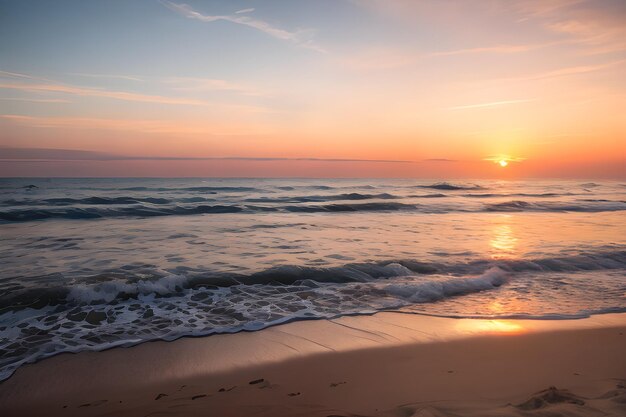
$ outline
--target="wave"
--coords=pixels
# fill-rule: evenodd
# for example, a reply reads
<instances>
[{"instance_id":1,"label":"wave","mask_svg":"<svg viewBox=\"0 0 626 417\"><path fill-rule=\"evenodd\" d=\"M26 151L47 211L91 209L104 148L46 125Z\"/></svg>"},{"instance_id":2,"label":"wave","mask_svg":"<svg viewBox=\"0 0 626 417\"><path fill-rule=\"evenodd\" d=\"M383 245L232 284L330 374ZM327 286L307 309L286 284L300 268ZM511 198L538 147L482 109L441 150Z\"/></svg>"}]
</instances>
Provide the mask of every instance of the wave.
<instances>
[{"instance_id":1,"label":"wave","mask_svg":"<svg viewBox=\"0 0 626 417\"><path fill-rule=\"evenodd\" d=\"M579 195L580 194L568 193L513 193L509 194L503 193L482 193L480 194L463 194L462 197L475 198L483 198L506 197L533 197L537 198L550 197L557 197L566 196Z\"/></svg>"},{"instance_id":2,"label":"wave","mask_svg":"<svg viewBox=\"0 0 626 417\"><path fill-rule=\"evenodd\" d=\"M242 290L212 291L208 289L182 292L179 297L154 298L152 294L164 295L179 289L184 280L184 276L172 275L151 282L141 281L134 284L102 283L97 286L74 286L66 296L73 304L64 308L58 306L36 310L29 308L19 312L10 311L2 313L3 323L19 324L20 334L19 343L14 343L11 337L1 338L0 347L6 354L0 356L0 380L8 378L19 366L64 352L96 351L118 346L131 346L151 340L173 340L185 336L204 336L212 334L259 330L270 326L297 320L316 318L330 319L346 315L371 314L377 311L403 307L411 303L426 303L450 297L493 289L505 282L506 274L495 267L478 276L461 279L430 280L408 284L417 277L409 277L390 284L334 289L320 287L313 282L303 282L287 291L278 287L262 289L255 285L245 292L246 303L242 303ZM131 287L142 293L138 300L117 300L115 293L120 290L128 291ZM377 299L386 295L385 304L377 303ZM389 265L390 269L403 271L402 267ZM12 332L0 327L3 336Z\"/></svg>"},{"instance_id":3,"label":"wave","mask_svg":"<svg viewBox=\"0 0 626 417\"><path fill-rule=\"evenodd\" d=\"M260 189L253 187L220 186L198 186L194 187L169 188L159 187L134 187L120 188L117 190L126 191L176 191L199 192L215 193L220 192L248 192L261 191Z\"/></svg>"},{"instance_id":4,"label":"wave","mask_svg":"<svg viewBox=\"0 0 626 417\"><path fill-rule=\"evenodd\" d=\"M493 298L506 300L510 297L553 297L555 291L582 294L586 291L584 280L595 279L593 288L608 301L590 305L587 300L569 309L574 297L552 309L503 312L502 317L531 318L570 318L610 312L626 311L621 300L623 293L622 270L626 269L626 250L597 252L561 257L519 260L478 260L467 263L424 263L413 260L391 260L373 263L356 263L333 268L316 268L288 265L246 275L221 273L184 268L184 273L146 270L146 265L125 267L95 276L84 277L78 280L76 276L31 277L33 285L66 284L53 287L25 288L12 281L10 290L0 292L0 351L0 380L8 378L20 365L64 352L96 351L118 346L132 346L146 341L163 340L170 341L181 337L252 331L295 320L332 319L341 316L371 314L381 311L453 316L459 311L455 306L463 305L457 317L483 317L482 310ZM583 273L595 270L608 270L601 274L588 274L572 280L557 272L571 271ZM536 286L542 286L538 295Z\"/></svg>"},{"instance_id":5,"label":"wave","mask_svg":"<svg viewBox=\"0 0 626 417\"><path fill-rule=\"evenodd\" d=\"M218 214L248 212L328 213L406 211L415 211L427 213L468 212L523 212L527 211L556 212L598 212L626 210L626 201L582 201L569 203L565 202L531 202L520 200L487 204L477 207L467 207L460 204L456 206L448 205L444 206L411 204L396 202L342 203L307 205L266 206L254 205L209 205L205 204L195 205L181 205L167 206L159 200L149 205L139 204L126 207L81 207L13 209L0 212L0 220L8 222L21 222L52 219L89 219L131 217L147 217L183 215ZM102 205L115 205L115 201L110 201ZM191 198L184 201L195 202L199 200ZM267 204L270 200L261 200Z\"/></svg>"},{"instance_id":6,"label":"wave","mask_svg":"<svg viewBox=\"0 0 626 417\"><path fill-rule=\"evenodd\" d=\"M97 190L98 191L121 191L144 192L200 192L212 194L220 192L255 192L259 191L266 192L272 192L267 190L254 187L232 186L204 186L182 187L156 187L144 186L122 187L77 187L73 189L91 191Z\"/></svg>"},{"instance_id":7,"label":"wave","mask_svg":"<svg viewBox=\"0 0 626 417\"><path fill-rule=\"evenodd\" d=\"M410 210L414 210L418 207L416 205L400 203L361 203L357 204L339 204L317 205L291 206L287 206L283 208L285 211L292 212L309 213L332 212L350 212L373 211L387 211Z\"/></svg>"},{"instance_id":8,"label":"wave","mask_svg":"<svg viewBox=\"0 0 626 417\"><path fill-rule=\"evenodd\" d=\"M582 204L563 202L531 202L520 200L514 200L506 202L486 204L484 207L484 211L501 212L541 211L548 212L592 212L617 211L626 210L626 203L619 201L603 202L597 201L592 204Z\"/></svg>"},{"instance_id":9,"label":"wave","mask_svg":"<svg viewBox=\"0 0 626 417\"><path fill-rule=\"evenodd\" d=\"M12 199L1 201L0 205L9 206L29 206L33 207L42 206L61 206L84 205L123 205L144 204L144 203L161 205L174 203L178 202L183 203L198 203L203 202L214 201L216 199L197 196L198 197L184 197L173 200L164 198L150 197L136 197L128 196L106 197L94 196L83 198L52 198L36 200L34 199L26 199L22 200ZM352 193L345 193L343 194L282 197L269 197L247 198L240 201L247 203L268 203L272 204L281 203L306 203L310 202L351 201L378 199L387 200L404 198L387 193L372 194ZM445 197L441 194L439 195L427 195L418 197Z\"/></svg>"},{"instance_id":10,"label":"wave","mask_svg":"<svg viewBox=\"0 0 626 417\"><path fill-rule=\"evenodd\" d=\"M135 273L130 266L89 277L82 280L89 283L31 288L15 286L0 296L0 313L10 310L18 310L26 308L39 308L71 302L85 303L104 302L109 303L115 300L125 300L143 296L170 297L190 289L205 288L217 289L238 286L298 286L304 282L320 284L335 284L364 283L404 276L447 275L460 276L477 275L494 268L508 274L528 272L541 273L555 273L626 269L626 250L587 253L560 257L511 260L477 260L465 263L426 263L411 259L382 261L374 263L353 263L338 267L321 268L292 265L279 266L249 274L241 274L189 269L183 275L142 269ZM37 278L35 282L65 282L60 276Z\"/></svg>"},{"instance_id":11,"label":"wave","mask_svg":"<svg viewBox=\"0 0 626 417\"><path fill-rule=\"evenodd\" d=\"M104 197L92 196L94 197L78 198L53 198L37 200L28 199L26 200L21 200L11 199L2 201L0 204L8 206L60 206L83 205L126 205L147 203L152 204L170 204L171 200L164 198L149 197L143 198L128 197L124 196L116 197Z\"/></svg>"},{"instance_id":12,"label":"wave","mask_svg":"<svg viewBox=\"0 0 626 417\"><path fill-rule=\"evenodd\" d=\"M442 198L449 197L448 195L439 193L434 193L436 194L428 194L414 195L410 195L407 197L414 198Z\"/></svg>"},{"instance_id":13,"label":"wave","mask_svg":"<svg viewBox=\"0 0 626 417\"><path fill-rule=\"evenodd\" d=\"M428 185L418 185L414 187L420 188L424 188L440 190L456 191L457 190L480 190L485 188L478 185L473 184L467 185L460 185L444 182L437 183Z\"/></svg>"},{"instance_id":14,"label":"wave","mask_svg":"<svg viewBox=\"0 0 626 417\"><path fill-rule=\"evenodd\" d=\"M181 203L188 203L215 202L217 198L210 198L198 196L190 197L181 197L174 199L155 197L118 196L113 197L92 196L83 198L71 198L67 197L61 198L33 199L11 199L0 201L0 205L7 206L29 206L33 207L46 206L103 205L121 205L150 204L161 205ZM397 200L411 198L427 199L434 198L444 198L452 196L440 193L428 194L411 194L402 196L386 193L370 194L353 192L340 194L301 196L269 197L256 197L241 199L245 203L267 203L271 204L288 203L317 203L337 201L384 200ZM510 194L488 193L478 194L461 194L460 197L475 198L518 197L534 197L541 198L580 195L572 193L518 193ZM590 202L622 202L613 200L599 199L580 199L577 201Z\"/></svg>"},{"instance_id":15,"label":"wave","mask_svg":"<svg viewBox=\"0 0 626 417\"><path fill-rule=\"evenodd\" d=\"M283 197L273 198L269 197L249 198L242 201L246 202L259 203L283 203L296 202L300 203L313 202L322 202L333 201L352 200L387 199L401 199L402 197L387 193L373 194L351 193L343 193L345 194L329 195L297 196L289 197Z\"/></svg>"},{"instance_id":16,"label":"wave","mask_svg":"<svg viewBox=\"0 0 626 417\"><path fill-rule=\"evenodd\" d=\"M77 207L62 209L37 209L15 210L0 212L0 220L15 222L19 222L50 219L92 219L118 217L154 217L158 216L212 214L235 213L240 212L244 209L238 206L226 205L209 205L187 206L160 207L137 205L132 207L110 208L77 208Z\"/></svg>"},{"instance_id":17,"label":"wave","mask_svg":"<svg viewBox=\"0 0 626 417\"><path fill-rule=\"evenodd\" d=\"M334 186L324 185L317 185L313 184L311 185L302 185L282 186L278 186L272 187L282 191L305 190L320 190L325 191L332 190L349 189L368 190L372 190L380 187L368 184L341 185Z\"/></svg>"},{"instance_id":18,"label":"wave","mask_svg":"<svg viewBox=\"0 0 626 417\"><path fill-rule=\"evenodd\" d=\"M435 301L454 296L462 295L480 291L484 291L496 288L502 285L507 281L510 274L496 266L491 268L479 276L473 278L449 279L442 281L431 281L419 283L407 283L387 285L384 289L387 293L400 297L414 303L425 303Z\"/></svg>"}]
</instances>

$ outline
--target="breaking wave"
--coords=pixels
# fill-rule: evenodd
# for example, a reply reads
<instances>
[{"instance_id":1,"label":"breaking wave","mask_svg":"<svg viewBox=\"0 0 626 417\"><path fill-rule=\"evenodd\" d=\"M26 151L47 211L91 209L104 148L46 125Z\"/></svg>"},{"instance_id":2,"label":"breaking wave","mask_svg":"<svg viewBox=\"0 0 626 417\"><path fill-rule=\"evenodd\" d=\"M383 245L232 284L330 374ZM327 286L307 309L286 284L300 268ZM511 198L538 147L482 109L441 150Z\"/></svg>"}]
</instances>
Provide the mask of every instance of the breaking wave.
<instances>
[{"instance_id":1,"label":"breaking wave","mask_svg":"<svg viewBox=\"0 0 626 417\"><path fill-rule=\"evenodd\" d=\"M496 266L491 268L481 275L473 278L451 279L440 281L434 281L418 283L407 283L387 285L384 289L389 294L394 295L407 300L413 303L425 303L439 300L449 297L472 293L479 291L484 291L496 288L504 284L510 274Z\"/></svg>"},{"instance_id":2,"label":"breaking wave","mask_svg":"<svg viewBox=\"0 0 626 417\"><path fill-rule=\"evenodd\" d=\"M21 365L63 352L101 350L116 346L130 346L153 340L173 340L180 337L255 330L295 320L333 318L346 315L367 314L388 310L422 313L418 307L449 301L455 302L490 291L521 291L521 297L527 297L528 283L515 290L516 282L541 274L556 288L567 286L558 273L604 270L606 275L615 269L619 275L626 266L626 250L583 254L568 257L497 261L487 259L455 264L424 263L412 260L392 260L374 263L358 263L332 268L314 268L291 265L276 267L248 275L219 273L189 269L184 274L124 268L83 279L79 282L59 276L34 279L34 283L66 283L55 287L19 288L18 284L0 296L0 380L7 378ZM567 312L559 315L547 310L544 315L533 313L525 316L536 318L565 318L593 313L626 311L626 307L617 307L611 304L581 311ZM600 287L606 294L623 293L623 288L609 282L613 287Z\"/></svg>"},{"instance_id":3,"label":"breaking wave","mask_svg":"<svg viewBox=\"0 0 626 417\"><path fill-rule=\"evenodd\" d=\"M67 303L109 303L115 300L137 299L142 296L169 297L178 295L190 289L205 288L226 288L236 286L297 286L305 282L313 282L319 284L332 284L363 283L397 277L417 275L450 275L459 276L476 275L492 268L508 273L537 272L572 272L621 269L626 268L626 251L608 251L604 252L580 254L575 256L512 260L477 260L465 263L427 263L409 259L383 261L375 263L355 263L337 267L321 268L287 265L274 267L247 275L233 273L215 272L189 269L185 274L177 274L140 270L136 272L131 268L110 271L84 279L91 284L72 284L42 287L14 287L0 296L0 313ZM34 280L38 282L61 282L66 281L57 276Z\"/></svg>"}]
</instances>

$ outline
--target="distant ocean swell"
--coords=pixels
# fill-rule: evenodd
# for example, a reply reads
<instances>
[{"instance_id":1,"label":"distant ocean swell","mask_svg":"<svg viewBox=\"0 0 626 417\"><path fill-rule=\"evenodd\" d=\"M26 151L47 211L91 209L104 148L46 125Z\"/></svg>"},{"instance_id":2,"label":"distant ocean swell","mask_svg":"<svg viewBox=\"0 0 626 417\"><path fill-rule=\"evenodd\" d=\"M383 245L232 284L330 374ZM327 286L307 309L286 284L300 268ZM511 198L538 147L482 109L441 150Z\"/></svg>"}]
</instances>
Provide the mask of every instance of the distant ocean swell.
<instances>
[{"instance_id":1,"label":"distant ocean swell","mask_svg":"<svg viewBox=\"0 0 626 417\"><path fill-rule=\"evenodd\" d=\"M242 192L247 193L261 190L266 191L265 188L234 186L204 186L182 187L150 187L146 186L126 187L104 187L92 186L90 187L74 187L78 190L124 191L138 191L161 192L179 191L184 192L206 192L210 193L225 192ZM316 185L273 186L275 190L285 191L304 190L334 190L350 188L351 189L375 189L378 187L371 185L343 186ZM480 190L486 188L475 184L453 184L445 182L433 183L434 184L403 186L406 188L420 188L455 191L458 190ZM0 189L13 189L16 187L10 186L4 186L0 185ZM25 187L32 188L30 186Z\"/></svg>"},{"instance_id":2,"label":"distant ocean swell","mask_svg":"<svg viewBox=\"0 0 626 417\"><path fill-rule=\"evenodd\" d=\"M218 198L194 197L181 197L174 199L151 197L121 196L109 197L93 196L82 198L58 198L36 199L29 198L25 199L11 199L0 201L0 206L46 206L99 205L126 205L147 203L159 205L164 204L210 202L217 202ZM276 197L263 197L247 198L240 200L247 203L298 203L344 201L375 200L391 200L417 198L445 198L450 196L442 193L427 194L412 194L405 196L394 195L387 193L374 194L352 193L343 194ZM544 193L532 194L528 193L506 194L493 193L489 194L462 194L456 196L471 198L521 197L554 197L580 195L571 193ZM599 199L582 199L579 201L592 202L610 202L613 200Z\"/></svg>"},{"instance_id":3,"label":"distant ocean swell","mask_svg":"<svg viewBox=\"0 0 626 417\"><path fill-rule=\"evenodd\" d=\"M449 183L413 184L409 182L371 185L362 183L325 185L319 184L281 185L280 181L267 181L251 186L221 185L189 185L207 182L198 180L183 181L177 186L167 181L161 181L169 186L123 186L133 182L121 180L116 188L114 181L92 181L91 186L85 186L89 181L64 182L36 182L40 185L14 185L12 189L4 185L0 187L0 222L22 222L51 219L91 219L128 217L137 218L233 213L317 213L406 212L440 213L463 212L589 212L626 211L626 194L614 186L592 183L576 184L569 187L558 185L550 187L509 187L498 184Z\"/></svg>"},{"instance_id":4,"label":"distant ocean swell","mask_svg":"<svg viewBox=\"0 0 626 417\"><path fill-rule=\"evenodd\" d=\"M153 199L150 204L134 204L138 199L118 198L104 199L88 198L78 204L87 205L103 205L109 207L48 207L21 209L12 209L0 211L0 220L8 222L20 222L50 219L90 219L124 217L155 217L159 216L208 214L281 212L290 213L326 213L349 212L402 211L411 211L429 213L467 212L600 212L626 210L626 201L596 200L587 200L576 202L531 202L520 200L483 204L476 208L459 205L428 205L393 202L343 203L309 205L264 205L233 204L167 205L167 199ZM44 202L53 206L72 204L66 199L60 201ZM133 204L127 207L110 207L110 205ZM252 201L269 202L260 198ZM394 197L378 197L390 199Z\"/></svg>"}]
</instances>

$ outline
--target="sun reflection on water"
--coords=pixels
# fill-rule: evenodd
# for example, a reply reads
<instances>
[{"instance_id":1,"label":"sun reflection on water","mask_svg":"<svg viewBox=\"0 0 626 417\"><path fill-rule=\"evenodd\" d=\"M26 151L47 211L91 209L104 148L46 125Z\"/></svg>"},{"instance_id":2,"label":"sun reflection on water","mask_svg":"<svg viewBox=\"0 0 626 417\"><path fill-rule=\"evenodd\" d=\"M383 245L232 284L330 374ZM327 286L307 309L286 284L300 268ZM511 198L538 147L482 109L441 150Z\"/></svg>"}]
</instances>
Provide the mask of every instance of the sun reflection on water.
<instances>
[{"instance_id":1,"label":"sun reflection on water","mask_svg":"<svg viewBox=\"0 0 626 417\"><path fill-rule=\"evenodd\" d=\"M513 228L510 222L510 216L503 216L495 226L492 233L492 236L489 242L492 250L492 258L496 259L516 257L517 247L518 240L515 236Z\"/></svg>"}]
</instances>

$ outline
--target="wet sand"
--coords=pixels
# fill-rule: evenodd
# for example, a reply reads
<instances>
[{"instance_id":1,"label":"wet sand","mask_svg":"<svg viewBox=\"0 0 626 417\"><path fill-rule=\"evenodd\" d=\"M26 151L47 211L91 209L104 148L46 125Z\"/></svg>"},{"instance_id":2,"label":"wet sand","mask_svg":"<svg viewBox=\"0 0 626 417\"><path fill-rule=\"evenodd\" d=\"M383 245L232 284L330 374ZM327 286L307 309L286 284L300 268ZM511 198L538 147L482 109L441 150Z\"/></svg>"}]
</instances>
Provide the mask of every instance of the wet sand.
<instances>
[{"instance_id":1,"label":"wet sand","mask_svg":"<svg viewBox=\"0 0 626 417\"><path fill-rule=\"evenodd\" d=\"M22 368L0 385L0 413L4 416L419 416L585 416L626 415L626 314L608 314L581 320L556 321L451 319L393 313L379 313L375 315L290 323L256 332L181 339L174 342L152 342L129 348L59 355Z\"/></svg>"}]
</instances>

